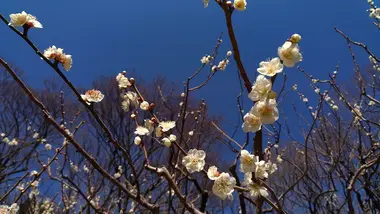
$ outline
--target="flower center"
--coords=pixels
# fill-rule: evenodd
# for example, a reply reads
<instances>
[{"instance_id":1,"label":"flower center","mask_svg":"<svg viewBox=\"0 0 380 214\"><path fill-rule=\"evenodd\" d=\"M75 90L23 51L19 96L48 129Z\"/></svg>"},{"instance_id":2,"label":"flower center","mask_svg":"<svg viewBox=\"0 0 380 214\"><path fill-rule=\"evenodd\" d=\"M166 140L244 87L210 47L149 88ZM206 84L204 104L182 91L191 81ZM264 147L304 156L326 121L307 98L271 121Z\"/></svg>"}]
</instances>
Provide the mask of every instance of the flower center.
<instances>
[{"instance_id":1,"label":"flower center","mask_svg":"<svg viewBox=\"0 0 380 214\"><path fill-rule=\"evenodd\" d=\"M248 117L247 122L252 125L257 125L259 121L259 118L253 116L249 116L251 117Z\"/></svg>"},{"instance_id":2,"label":"flower center","mask_svg":"<svg viewBox=\"0 0 380 214\"><path fill-rule=\"evenodd\" d=\"M259 113L264 116L269 116L271 115L273 111L270 107L266 106L263 107L259 109Z\"/></svg>"}]
</instances>

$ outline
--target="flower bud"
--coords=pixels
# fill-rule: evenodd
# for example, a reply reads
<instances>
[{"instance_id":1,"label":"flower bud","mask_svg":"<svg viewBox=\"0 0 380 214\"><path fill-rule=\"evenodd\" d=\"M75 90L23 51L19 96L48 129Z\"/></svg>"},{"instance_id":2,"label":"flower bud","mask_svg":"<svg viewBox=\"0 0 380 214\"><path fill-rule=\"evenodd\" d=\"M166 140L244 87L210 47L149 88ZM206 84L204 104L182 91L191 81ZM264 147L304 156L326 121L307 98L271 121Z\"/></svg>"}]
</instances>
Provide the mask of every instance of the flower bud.
<instances>
[{"instance_id":1,"label":"flower bud","mask_svg":"<svg viewBox=\"0 0 380 214\"><path fill-rule=\"evenodd\" d=\"M162 141L165 146L169 148L170 147L172 143L171 142L168 138L163 138Z\"/></svg>"},{"instance_id":2,"label":"flower bud","mask_svg":"<svg viewBox=\"0 0 380 214\"><path fill-rule=\"evenodd\" d=\"M297 43L301 40L301 36L298 34L293 34L290 39L291 42L293 43Z\"/></svg>"}]
</instances>

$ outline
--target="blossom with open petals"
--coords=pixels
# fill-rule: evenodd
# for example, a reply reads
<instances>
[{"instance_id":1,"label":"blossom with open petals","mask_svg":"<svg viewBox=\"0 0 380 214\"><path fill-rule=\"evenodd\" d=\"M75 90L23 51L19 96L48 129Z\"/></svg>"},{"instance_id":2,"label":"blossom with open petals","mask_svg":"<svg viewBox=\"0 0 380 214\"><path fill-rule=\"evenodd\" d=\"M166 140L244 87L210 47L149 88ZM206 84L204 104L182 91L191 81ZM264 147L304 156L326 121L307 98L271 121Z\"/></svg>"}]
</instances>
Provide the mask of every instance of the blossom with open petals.
<instances>
[{"instance_id":1,"label":"blossom with open petals","mask_svg":"<svg viewBox=\"0 0 380 214\"><path fill-rule=\"evenodd\" d=\"M119 73L116 77L116 79L118 83L118 85L120 89L125 88L127 88L131 86L132 85L128 79L123 73Z\"/></svg>"},{"instance_id":2,"label":"blossom with open petals","mask_svg":"<svg viewBox=\"0 0 380 214\"><path fill-rule=\"evenodd\" d=\"M137 126L135 131L134 134L142 136L150 134L149 133L149 131L146 127L142 126Z\"/></svg>"},{"instance_id":3,"label":"blossom with open petals","mask_svg":"<svg viewBox=\"0 0 380 214\"><path fill-rule=\"evenodd\" d=\"M242 125L242 127L243 131L247 133L248 132L255 132L259 130L261 130L262 123L260 119L260 117L256 116L250 112L248 112L244 117L243 119L244 121Z\"/></svg>"},{"instance_id":4,"label":"blossom with open petals","mask_svg":"<svg viewBox=\"0 0 380 214\"><path fill-rule=\"evenodd\" d=\"M217 171L217 167L216 166L212 166L208 169L207 174L208 178L211 180L216 180L220 175L221 174Z\"/></svg>"},{"instance_id":5,"label":"blossom with open petals","mask_svg":"<svg viewBox=\"0 0 380 214\"><path fill-rule=\"evenodd\" d=\"M252 108L250 112L256 116L260 117L261 122L264 124L272 124L277 120L279 119L279 113L277 108L277 104L275 99L268 99L264 101L259 101L255 103L254 107Z\"/></svg>"},{"instance_id":6,"label":"blossom with open petals","mask_svg":"<svg viewBox=\"0 0 380 214\"><path fill-rule=\"evenodd\" d=\"M372 18L380 19L380 8L375 8L377 9L371 8L369 10L370 14L368 15Z\"/></svg>"},{"instance_id":7,"label":"blossom with open petals","mask_svg":"<svg viewBox=\"0 0 380 214\"><path fill-rule=\"evenodd\" d=\"M254 172L255 168L255 164L258 158L254 155L250 153L246 150L242 150L241 152L240 161L240 171L243 172Z\"/></svg>"},{"instance_id":8,"label":"blossom with open petals","mask_svg":"<svg viewBox=\"0 0 380 214\"><path fill-rule=\"evenodd\" d=\"M260 62L259 66L260 66L257 70L260 74L272 77L273 76L283 71L283 65L278 57L277 57L270 60Z\"/></svg>"},{"instance_id":9,"label":"blossom with open petals","mask_svg":"<svg viewBox=\"0 0 380 214\"><path fill-rule=\"evenodd\" d=\"M138 99L138 95L134 92L128 91L123 97L122 105L122 109L127 112L128 111L132 108L136 108L139 104Z\"/></svg>"},{"instance_id":10,"label":"blossom with open petals","mask_svg":"<svg viewBox=\"0 0 380 214\"><path fill-rule=\"evenodd\" d=\"M278 54L283 63L286 67L294 67L296 63L302 61L303 57L301 53L300 52L299 47L297 43L293 43L289 41L287 41L282 45L283 46L278 48Z\"/></svg>"},{"instance_id":11,"label":"blossom with open petals","mask_svg":"<svg viewBox=\"0 0 380 214\"><path fill-rule=\"evenodd\" d=\"M36 17L30 14L28 14L24 11L23 11L20 13L11 14L10 16L10 20L11 18L9 25L15 26L22 26L26 24L27 25L32 28L43 28L42 24L38 21L37 21Z\"/></svg>"},{"instance_id":12,"label":"blossom with open petals","mask_svg":"<svg viewBox=\"0 0 380 214\"><path fill-rule=\"evenodd\" d=\"M71 55L67 54L64 53L62 48L57 48L57 47L53 45L45 50L44 52L44 56L49 59L53 59L62 64L63 68L67 71L69 71L72 67L73 60Z\"/></svg>"},{"instance_id":13,"label":"blossom with open petals","mask_svg":"<svg viewBox=\"0 0 380 214\"><path fill-rule=\"evenodd\" d=\"M252 89L248 96L252 101L265 100L267 97L269 92L271 91L272 85L271 81L266 78L262 75L258 75L256 79L256 81L252 87Z\"/></svg>"},{"instance_id":14,"label":"blossom with open petals","mask_svg":"<svg viewBox=\"0 0 380 214\"><path fill-rule=\"evenodd\" d=\"M268 174L269 175L267 171L266 164L264 160L259 160L257 157L255 164L255 169L254 173L256 178L262 178L260 179L268 178Z\"/></svg>"},{"instance_id":15,"label":"blossom with open petals","mask_svg":"<svg viewBox=\"0 0 380 214\"><path fill-rule=\"evenodd\" d=\"M206 154L203 150L191 149L186 156L183 157L182 162L182 163L186 168L189 173L199 172L199 171L203 170L205 164L205 160Z\"/></svg>"},{"instance_id":16,"label":"blossom with open petals","mask_svg":"<svg viewBox=\"0 0 380 214\"><path fill-rule=\"evenodd\" d=\"M176 126L175 121L163 121L159 123L159 125L162 129L162 132L166 132L170 130Z\"/></svg>"},{"instance_id":17,"label":"blossom with open petals","mask_svg":"<svg viewBox=\"0 0 380 214\"><path fill-rule=\"evenodd\" d=\"M101 92L101 91L93 89L92 90L88 90L84 95L81 95L82 99L86 101L88 103L95 103L99 102L103 100L104 96Z\"/></svg>"},{"instance_id":18,"label":"blossom with open petals","mask_svg":"<svg viewBox=\"0 0 380 214\"><path fill-rule=\"evenodd\" d=\"M245 0L235 0L233 5L235 9L242 11L246 9L247 1Z\"/></svg>"},{"instance_id":19,"label":"blossom with open petals","mask_svg":"<svg viewBox=\"0 0 380 214\"><path fill-rule=\"evenodd\" d=\"M219 177L216 179L212 188L213 193L223 200L225 200L228 196L228 198L232 198L232 194L234 190L234 186L236 185L236 181L235 178L226 173L222 172Z\"/></svg>"},{"instance_id":20,"label":"blossom with open petals","mask_svg":"<svg viewBox=\"0 0 380 214\"><path fill-rule=\"evenodd\" d=\"M69 71L72 67L73 59L72 61L72 56L67 54L65 54L65 56L61 63L63 67L66 71Z\"/></svg>"},{"instance_id":21,"label":"blossom with open petals","mask_svg":"<svg viewBox=\"0 0 380 214\"><path fill-rule=\"evenodd\" d=\"M10 206L4 205L0 205L0 214L17 214L19 210L19 206L15 203Z\"/></svg>"},{"instance_id":22,"label":"blossom with open petals","mask_svg":"<svg viewBox=\"0 0 380 214\"><path fill-rule=\"evenodd\" d=\"M249 189L249 195L250 195L252 199L256 199L259 196L268 197L269 195L267 190L265 187L261 186L258 184L253 182L252 179L252 173L245 173L244 179L242 183L245 186Z\"/></svg>"}]
</instances>

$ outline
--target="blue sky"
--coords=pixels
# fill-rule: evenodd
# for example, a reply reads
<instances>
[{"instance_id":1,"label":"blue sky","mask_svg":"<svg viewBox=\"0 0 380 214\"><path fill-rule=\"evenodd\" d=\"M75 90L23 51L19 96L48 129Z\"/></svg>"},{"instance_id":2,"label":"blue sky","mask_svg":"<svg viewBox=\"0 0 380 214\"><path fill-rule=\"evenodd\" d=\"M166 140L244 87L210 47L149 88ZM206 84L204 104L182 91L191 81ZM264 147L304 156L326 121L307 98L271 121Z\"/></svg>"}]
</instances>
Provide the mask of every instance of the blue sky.
<instances>
[{"instance_id":1,"label":"blue sky","mask_svg":"<svg viewBox=\"0 0 380 214\"><path fill-rule=\"evenodd\" d=\"M60 47L73 56L74 61L72 70L66 73L75 85L89 88L92 81L102 75L115 76L119 71L135 68L138 75L148 80L158 75L163 75L179 84L198 68L200 58L213 50L217 38L221 32L225 32L221 49L222 56L230 49L223 14L220 8L213 1L206 10L201 0L188 1L178 0L154 1L150 0L144 1L116 0L105 1L95 0L38 1L22 0L3 0L0 11L4 16L24 10L36 16L45 27L30 31L30 38L41 50L53 45ZM318 78L326 78L328 72L333 72L338 62L341 63L340 79L350 78L353 73L353 65L344 39L334 31L333 27L337 26L355 40L363 41L376 53L380 53L380 46L376 45L377 31L366 11L368 5L366 0L320 0L316 1L306 0L248 0L247 11L234 13L233 20L245 67L253 82L259 61L276 56L278 47L293 33L300 33L303 39L300 44L305 60L299 65ZM55 76L52 70L29 48L25 42L4 25L0 25L0 55L26 72L25 78L29 84L35 87L41 86L44 79ZM236 119L236 96L239 90L235 64L231 63L227 70L218 74L198 96L205 98L211 110L217 114L227 115L227 119ZM309 82L294 68L285 70L289 78L289 89L295 82L303 90L311 91ZM358 62L363 66L369 65L368 57L358 48Z\"/></svg>"}]
</instances>

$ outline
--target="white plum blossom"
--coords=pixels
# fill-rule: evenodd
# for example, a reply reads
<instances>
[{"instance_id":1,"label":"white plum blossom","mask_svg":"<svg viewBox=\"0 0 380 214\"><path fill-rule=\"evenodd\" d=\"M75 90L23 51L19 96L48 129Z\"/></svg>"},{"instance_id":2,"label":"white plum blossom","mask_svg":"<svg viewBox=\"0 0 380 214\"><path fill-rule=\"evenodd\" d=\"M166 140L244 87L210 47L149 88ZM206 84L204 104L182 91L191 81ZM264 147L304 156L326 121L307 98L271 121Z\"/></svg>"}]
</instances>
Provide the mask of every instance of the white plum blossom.
<instances>
[{"instance_id":1,"label":"white plum blossom","mask_svg":"<svg viewBox=\"0 0 380 214\"><path fill-rule=\"evenodd\" d=\"M141 142L141 138L138 136L137 135L134 139L134 143L135 145L139 145Z\"/></svg>"},{"instance_id":2,"label":"white plum blossom","mask_svg":"<svg viewBox=\"0 0 380 214\"><path fill-rule=\"evenodd\" d=\"M225 60L220 61L217 67L219 70L225 70L226 66L229 64L229 60L227 59L223 59Z\"/></svg>"},{"instance_id":3,"label":"white plum blossom","mask_svg":"<svg viewBox=\"0 0 380 214\"><path fill-rule=\"evenodd\" d=\"M81 97L83 100L87 102L87 104L93 103L97 103L102 101L104 97L104 96L101 92L101 91L93 89L92 90L88 90L84 95L82 93Z\"/></svg>"},{"instance_id":4,"label":"white plum blossom","mask_svg":"<svg viewBox=\"0 0 380 214\"><path fill-rule=\"evenodd\" d=\"M18 141L16 139L12 139L12 141L8 142L8 145L11 146L17 146L18 145Z\"/></svg>"},{"instance_id":5,"label":"white plum blossom","mask_svg":"<svg viewBox=\"0 0 380 214\"><path fill-rule=\"evenodd\" d=\"M48 59L53 59L62 64L62 65L66 71L69 71L71 69L73 61L72 58L72 56L64 53L62 48L57 48L57 47L53 45L44 51L44 56Z\"/></svg>"},{"instance_id":6,"label":"white plum blossom","mask_svg":"<svg viewBox=\"0 0 380 214\"><path fill-rule=\"evenodd\" d=\"M294 67L296 63L302 61L303 57L301 53L300 52L299 47L297 43L293 43L289 41L287 41L282 45L283 46L278 48L278 54L283 63L286 67Z\"/></svg>"},{"instance_id":7,"label":"white plum blossom","mask_svg":"<svg viewBox=\"0 0 380 214\"><path fill-rule=\"evenodd\" d=\"M271 81L266 78L262 75L258 75L250 93L249 92L248 96L252 101L265 100L267 97L269 92L271 91L272 85Z\"/></svg>"},{"instance_id":8,"label":"white plum blossom","mask_svg":"<svg viewBox=\"0 0 380 214\"><path fill-rule=\"evenodd\" d=\"M261 130L262 123L259 117L251 113L251 111L250 111L243 117L244 123L243 121L242 127L243 131L247 133L248 132L255 132L259 130Z\"/></svg>"},{"instance_id":9,"label":"white plum blossom","mask_svg":"<svg viewBox=\"0 0 380 214\"><path fill-rule=\"evenodd\" d=\"M279 113L277 108L277 104L275 99L268 99L264 101L260 101L256 102L254 106L251 110L252 114L253 114L256 116L260 117L261 122L264 124L273 124L279 117Z\"/></svg>"},{"instance_id":10,"label":"white plum blossom","mask_svg":"<svg viewBox=\"0 0 380 214\"><path fill-rule=\"evenodd\" d=\"M204 8L207 8L209 3L209 0L203 0L204 6Z\"/></svg>"},{"instance_id":11,"label":"white plum blossom","mask_svg":"<svg viewBox=\"0 0 380 214\"><path fill-rule=\"evenodd\" d=\"M171 142L175 142L177 139L176 135L172 134L169 135L169 139Z\"/></svg>"},{"instance_id":12,"label":"white plum blossom","mask_svg":"<svg viewBox=\"0 0 380 214\"><path fill-rule=\"evenodd\" d=\"M266 164L265 161L261 160L261 162L257 157L255 164L255 169L254 173L256 178L262 178L260 179L268 178L269 173L268 175Z\"/></svg>"},{"instance_id":13,"label":"white plum blossom","mask_svg":"<svg viewBox=\"0 0 380 214\"><path fill-rule=\"evenodd\" d=\"M261 186L258 184L253 182L252 179L252 173L246 173L244 177L244 181L241 183L249 189L249 193L252 199L256 199L259 196L267 197L269 196L268 192L266 188Z\"/></svg>"},{"instance_id":14,"label":"white plum blossom","mask_svg":"<svg viewBox=\"0 0 380 214\"><path fill-rule=\"evenodd\" d=\"M235 178L226 173L222 172L219 177L216 179L212 188L213 193L223 200L225 200L228 196L228 198L232 198L232 193L233 193L236 182Z\"/></svg>"},{"instance_id":15,"label":"white plum blossom","mask_svg":"<svg viewBox=\"0 0 380 214\"><path fill-rule=\"evenodd\" d=\"M380 19L380 8L375 8L377 9L371 8L369 10L370 14L368 15L372 18Z\"/></svg>"},{"instance_id":16,"label":"white plum blossom","mask_svg":"<svg viewBox=\"0 0 380 214\"><path fill-rule=\"evenodd\" d=\"M30 172L30 176L34 176L38 175L38 172L35 170L34 170Z\"/></svg>"},{"instance_id":17,"label":"white plum blossom","mask_svg":"<svg viewBox=\"0 0 380 214\"><path fill-rule=\"evenodd\" d=\"M10 206L4 205L0 205L0 214L17 214L19 210L19 206L15 203L14 203Z\"/></svg>"},{"instance_id":18,"label":"white plum blossom","mask_svg":"<svg viewBox=\"0 0 380 214\"><path fill-rule=\"evenodd\" d=\"M134 134L142 136L147 135L150 133L148 129L145 127L141 126L137 126L135 131Z\"/></svg>"},{"instance_id":19,"label":"white plum blossom","mask_svg":"<svg viewBox=\"0 0 380 214\"><path fill-rule=\"evenodd\" d=\"M216 166L212 166L208 169L207 174L208 178L211 180L216 180L220 175L221 174L217 171L217 167Z\"/></svg>"},{"instance_id":20,"label":"white plum blossom","mask_svg":"<svg viewBox=\"0 0 380 214\"><path fill-rule=\"evenodd\" d=\"M149 110L149 103L147 101L144 101L140 104L140 108L145 111Z\"/></svg>"},{"instance_id":21,"label":"white plum blossom","mask_svg":"<svg viewBox=\"0 0 380 214\"><path fill-rule=\"evenodd\" d=\"M45 149L47 150L51 150L52 149L52 145L50 144L45 144Z\"/></svg>"},{"instance_id":22,"label":"white plum blossom","mask_svg":"<svg viewBox=\"0 0 380 214\"><path fill-rule=\"evenodd\" d=\"M194 135L194 131L189 131L188 134L189 136L193 136Z\"/></svg>"},{"instance_id":23,"label":"white plum blossom","mask_svg":"<svg viewBox=\"0 0 380 214\"><path fill-rule=\"evenodd\" d=\"M290 39L291 42L294 43L299 43L302 38L299 34L293 34Z\"/></svg>"},{"instance_id":24,"label":"white plum blossom","mask_svg":"<svg viewBox=\"0 0 380 214\"><path fill-rule=\"evenodd\" d=\"M247 1L245 0L235 0L233 5L235 9L240 10L238 11L242 11L246 9Z\"/></svg>"},{"instance_id":25,"label":"white plum blossom","mask_svg":"<svg viewBox=\"0 0 380 214\"><path fill-rule=\"evenodd\" d=\"M191 149L186 156L183 157L182 162L182 163L186 168L189 173L199 172L204 169L206 153L203 150Z\"/></svg>"},{"instance_id":26,"label":"white plum blossom","mask_svg":"<svg viewBox=\"0 0 380 214\"><path fill-rule=\"evenodd\" d=\"M207 64L211 61L209 60L212 60L213 57L209 55L205 55L204 58L203 56L201 60L200 60L202 64Z\"/></svg>"},{"instance_id":27,"label":"white plum blossom","mask_svg":"<svg viewBox=\"0 0 380 214\"><path fill-rule=\"evenodd\" d=\"M122 105L122 109L127 112L128 111L132 108L136 108L139 104L138 99L138 95L134 92L128 91L123 97Z\"/></svg>"},{"instance_id":28,"label":"white plum blossom","mask_svg":"<svg viewBox=\"0 0 380 214\"><path fill-rule=\"evenodd\" d=\"M260 74L272 77L278 73L281 73L283 70L283 65L278 57L277 57L270 60L260 62L259 66L260 66L257 70Z\"/></svg>"},{"instance_id":29,"label":"white plum blossom","mask_svg":"<svg viewBox=\"0 0 380 214\"><path fill-rule=\"evenodd\" d=\"M276 163L272 163L269 159L269 161L265 163L265 170L270 174L275 173L273 172L277 171L278 168ZM280 154L277 158L281 159L280 160L280 161L282 160Z\"/></svg>"},{"instance_id":30,"label":"white plum blossom","mask_svg":"<svg viewBox=\"0 0 380 214\"><path fill-rule=\"evenodd\" d=\"M245 173L248 172L254 172L255 168L255 163L257 162L258 158L258 157L252 154L246 150L242 150L241 152L240 163L240 171Z\"/></svg>"},{"instance_id":31,"label":"white plum blossom","mask_svg":"<svg viewBox=\"0 0 380 214\"><path fill-rule=\"evenodd\" d=\"M162 129L162 132L166 132L170 130L176 126L175 121L163 121L159 123L159 125Z\"/></svg>"},{"instance_id":32,"label":"white plum blossom","mask_svg":"<svg viewBox=\"0 0 380 214\"><path fill-rule=\"evenodd\" d=\"M117 83L118 81L118 86L120 89L125 88L127 88L131 86L132 85L128 79L123 73L119 73L116 77Z\"/></svg>"},{"instance_id":33,"label":"white plum blossom","mask_svg":"<svg viewBox=\"0 0 380 214\"><path fill-rule=\"evenodd\" d=\"M11 18L9 25L15 26L21 26L25 25L25 24L31 28L43 28L42 24L38 21L37 21L36 17L30 14L28 14L24 11L23 11L20 13L11 14L10 16L10 20Z\"/></svg>"},{"instance_id":34,"label":"white plum blossom","mask_svg":"<svg viewBox=\"0 0 380 214\"><path fill-rule=\"evenodd\" d=\"M170 147L172 143L172 141L170 139L165 137L165 138L162 139L163 144L167 147Z\"/></svg>"}]
</instances>

